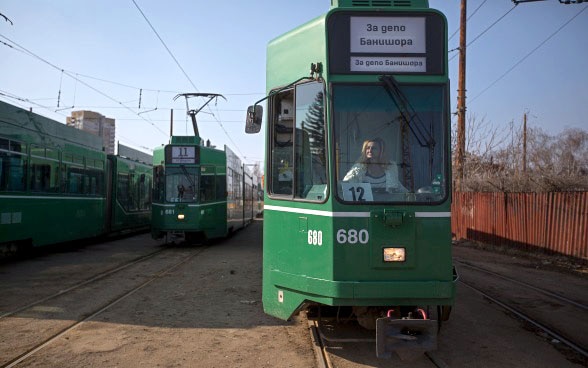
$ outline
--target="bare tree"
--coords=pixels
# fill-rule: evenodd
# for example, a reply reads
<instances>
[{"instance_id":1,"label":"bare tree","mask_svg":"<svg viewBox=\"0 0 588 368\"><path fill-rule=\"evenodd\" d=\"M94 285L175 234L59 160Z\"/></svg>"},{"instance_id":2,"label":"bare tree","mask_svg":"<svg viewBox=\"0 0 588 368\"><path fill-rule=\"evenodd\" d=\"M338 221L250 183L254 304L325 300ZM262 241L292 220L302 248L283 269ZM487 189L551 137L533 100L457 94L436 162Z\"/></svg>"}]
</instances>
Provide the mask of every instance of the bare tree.
<instances>
[{"instance_id":1,"label":"bare tree","mask_svg":"<svg viewBox=\"0 0 588 368\"><path fill-rule=\"evenodd\" d=\"M581 129L567 129L555 136L549 135L540 128L529 128L526 133L526 145L523 144L523 130L511 122L507 129L499 129L474 116L470 116L467 126L466 147L466 161L464 167L464 178L462 190L471 191L539 192L552 191L588 191L588 132Z\"/></svg>"}]
</instances>

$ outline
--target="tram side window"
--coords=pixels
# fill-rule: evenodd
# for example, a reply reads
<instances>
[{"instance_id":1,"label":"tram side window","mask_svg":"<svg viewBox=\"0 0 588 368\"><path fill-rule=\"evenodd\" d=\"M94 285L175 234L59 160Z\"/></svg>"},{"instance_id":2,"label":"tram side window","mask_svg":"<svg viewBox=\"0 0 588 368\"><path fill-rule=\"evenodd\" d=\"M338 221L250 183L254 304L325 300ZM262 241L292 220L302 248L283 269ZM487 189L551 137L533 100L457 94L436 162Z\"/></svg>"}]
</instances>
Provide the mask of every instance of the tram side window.
<instances>
[{"instance_id":1,"label":"tram side window","mask_svg":"<svg viewBox=\"0 0 588 368\"><path fill-rule=\"evenodd\" d=\"M153 193L152 198L154 202L160 203L165 200L165 173L163 165L156 165L153 170L154 174L153 183Z\"/></svg>"},{"instance_id":2,"label":"tram side window","mask_svg":"<svg viewBox=\"0 0 588 368\"><path fill-rule=\"evenodd\" d=\"M131 199L130 192L130 178L128 173L119 173L117 179L117 201L124 209L128 211L130 206Z\"/></svg>"},{"instance_id":3,"label":"tram side window","mask_svg":"<svg viewBox=\"0 0 588 368\"><path fill-rule=\"evenodd\" d=\"M222 201L226 200L227 196L227 176L225 175L218 175L217 173L216 178L216 199Z\"/></svg>"},{"instance_id":4,"label":"tram side window","mask_svg":"<svg viewBox=\"0 0 588 368\"><path fill-rule=\"evenodd\" d=\"M320 82L311 82L296 86L296 90L289 90L279 94L274 100L271 109L273 117L271 121L273 125L272 134L272 148L270 193L294 196L297 199L316 200L321 201L326 198L327 183L326 166L326 149L324 115L324 85Z\"/></svg>"},{"instance_id":5,"label":"tram side window","mask_svg":"<svg viewBox=\"0 0 588 368\"><path fill-rule=\"evenodd\" d=\"M199 194L200 202L207 202L215 200L216 191L215 186L216 182L214 170L214 167L206 167L202 166L201 169L201 175L200 190Z\"/></svg>"},{"instance_id":6,"label":"tram side window","mask_svg":"<svg viewBox=\"0 0 588 368\"><path fill-rule=\"evenodd\" d=\"M322 83L314 82L301 85L296 88L296 127L295 168L296 186L295 197L303 199L326 200L326 150L324 116L324 89Z\"/></svg>"},{"instance_id":7,"label":"tram side window","mask_svg":"<svg viewBox=\"0 0 588 368\"><path fill-rule=\"evenodd\" d=\"M294 115L293 104L293 90L288 90L278 95L274 101L273 108L272 150L270 192L276 194L291 195L293 190L293 119Z\"/></svg>"},{"instance_id":8,"label":"tram side window","mask_svg":"<svg viewBox=\"0 0 588 368\"><path fill-rule=\"evenodd\" d=\"M83 157L74 155L70 153L63 153L62 160L62 188L64 193L71 194L78 194L76 195L84 194L85 174L84 162Z\"/></svg>"},{"instance_id":9,"label":"tram side window","mask_svg":"<svg viewBox=\"0 0 588 368\"><path fill-rule=\"evenodd\" d=\"M25 185L27 168L26 157L26 145L22 143L0 138L0 191L15 192L25 190Z\"/></svg>"},{"instance_id":10,"label":"tram side window","mask_svg":"<svg viewBox=\"0 0 588 368\"><path fill-rule=\"evenodd\" d=\"M55 193L59 192L59 183L58 179L59 175L59 162L58 151L43 147L34 145L32 145L31 148L30 171L30 190L34 192L51 193Z\"/></svg>"},{"instance_id":11,"label":"tram side window","mask_svg":"<svg viewBox=\"0 0 588 368\"><path fill-rule=\"evenodd\" d=\"M85 193L94 196L99 196L104 195L104 162L99 160L87 160L87 166L86 174L89 178L89 182Z\"/></svg>"},{"instance_id":12,"label":"tram side window","mask_svg":"<svg viewBox=\"0 0 588 368\"><path fill-rule=\"evenodd\" d=\"M140 175L139 185L138 183L140 197L139 209L144 210L150 209L151 203L151 194L152 180L151 176L144 173Z\"/></svg>"}]
</instances>

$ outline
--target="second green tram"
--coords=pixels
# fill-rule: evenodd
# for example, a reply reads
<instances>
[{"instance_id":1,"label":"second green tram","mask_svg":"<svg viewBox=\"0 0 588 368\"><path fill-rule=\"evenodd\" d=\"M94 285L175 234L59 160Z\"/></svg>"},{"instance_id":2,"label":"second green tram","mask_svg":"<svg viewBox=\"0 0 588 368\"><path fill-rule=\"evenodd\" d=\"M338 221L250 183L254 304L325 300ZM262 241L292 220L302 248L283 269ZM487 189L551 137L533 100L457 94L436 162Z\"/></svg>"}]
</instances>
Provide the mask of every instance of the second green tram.
<instances>
[{"instance_id":1,"label":"second green tram","mask_svg":"<svg viewBox=\"0 0 588 368\"><path fill-rule=\"evenodd\" d=\"M253 181L253 177L235 154L227 146L222 150L202 144L200 136L172 136L169 144L154 149L153 157L154 169L154 183L152 209L152 236L156 239L172 236L184 238L187 242L202 242L210 239L224 237L230 233L247 225L255 216L254 202L257 195L257 186Z\"/></svg>"},{"instance_id":2,"label":"second green tram","mask_svg":"<svg viewBox=\"0 0 588 368\"><path fill-rule=\"evenodd\" d=\"M390 357L393 352L435 350L439 321L447 319L454 301L457 275L452 264L450 207L451 201L449 82L447 68L447 22L443 14L428 7L428 0L382 1L332 0L329 12L271 41L267 49L267 96L248 109L246 132L255 133L261 129L263 109L259 103L267 98L266 131L266 151L263 246L263 306L266 313L285 320L302 309L314 306L337 308L338 316L349 312L364 327L376 330L377 356Z\"/></svg>"}]
</instances>

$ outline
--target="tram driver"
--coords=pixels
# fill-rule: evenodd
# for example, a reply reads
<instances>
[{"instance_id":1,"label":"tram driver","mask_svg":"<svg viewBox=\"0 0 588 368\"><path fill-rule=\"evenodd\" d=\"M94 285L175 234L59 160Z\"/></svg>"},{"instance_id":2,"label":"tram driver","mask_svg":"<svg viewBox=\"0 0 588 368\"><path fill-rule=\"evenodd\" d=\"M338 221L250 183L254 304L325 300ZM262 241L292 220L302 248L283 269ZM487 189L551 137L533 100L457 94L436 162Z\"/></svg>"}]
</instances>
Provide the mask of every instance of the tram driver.
<instances>
[{"instance_id":1,"label":"tram driver","mask_svg":"<svg viewBox=\"0 0 588 368\"><path fill-rule=\"evenodd\" d=\"M360 157L345 176L342 182L359 183L367 183L371 184L372 191L376 193L407 193L408 191L400 182L398 175L398 171L397 164L389 159L386 154L384 141L381 138L367 139L363 143Z\"/></svg>"}]
</instances>

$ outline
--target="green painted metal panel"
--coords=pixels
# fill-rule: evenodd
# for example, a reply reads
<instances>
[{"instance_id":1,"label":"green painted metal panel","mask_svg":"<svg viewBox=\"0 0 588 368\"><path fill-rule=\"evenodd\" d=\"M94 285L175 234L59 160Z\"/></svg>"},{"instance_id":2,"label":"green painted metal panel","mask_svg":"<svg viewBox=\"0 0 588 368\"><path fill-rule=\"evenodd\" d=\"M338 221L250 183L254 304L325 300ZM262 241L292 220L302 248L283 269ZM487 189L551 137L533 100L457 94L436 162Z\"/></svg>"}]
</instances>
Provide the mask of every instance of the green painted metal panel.
<instances>
[{"instance_id":1,"label":"green painted metal panel","mask_svg":"<svg viewBox=\"0 0 588 368\"><path fill-rule=\"evenodd\" d=\"M329 69L327 57L329 50L326 28L330 16L344 12L375 17L389 15L386 10L398 10L398 15L418 16L420 11L447 29L445 17L436 11L428 8L428 0L400 1L374 1L334 0L330 11L271 41L267 50L267 92L279 89L308 74L311 63L323 63L323 72L320 76L325 88L326 147L329 151L328 158L329 178L326 190L321 189L320 195L329 194L323 203L291 199L272 194L268 189L266 180L263 245L263 303L265 312L276 317L287 319L306 302L337 306L452 305L456 292L451 255L450 208L450 183L446 183L443 194L418 204L416 188L397 202L379 202L351 203L335 197L341 178L336 177L341 147L336 144L334 121L336 114L362 112L359 106L369 105L362 100L374 100L373 94L354 96L350 93L348 102L334 106L333 89L345 83L352 89L357 85L378 85L378 104L389 98L384 94L377 74L360 74L334 75ZM445 159L440 167L435 167L446 179L451 177L449 164L450 150L448 139L449 133L447 58L445 54L441 58L444 64L433 73L416 75L404 74L396 76L398 83L413 87L411 98L418 95L418 86L434 86L428 89L436 94L436 100L413 101L415 109L430 109L429 113L438 117L442 131L437 138L440 151L435 151L435 158ZM404 248L406 259L401 262L385 262L383 248ZM266 138L268 147L272 147L272 110L270 106L267 124ZM439 38L446 44L436 48L437 56L440 49L446 52L447 34ZM266 175L271 171L273 163L267 161Z\"/></svg>"},{"instance_id":2,"label":"green painted metal panel","mask_svg":"<svg viewBox=\"0 0 588 368\"><path fill-rule=\"evenodd\" d=\"M190 136L172 136L170 145L191 146L196 147L199 159L197 163L165 163L165 154L167 144L154 149L153 159L154 165L164 165L164 172L171 172L171 170L184 170L195 176L197 183L197 192L193 200L186 202L161 201L152 203L152 234L156 237L165 232L202 233L208 238L214 238L226 236L228 232L227 219L228 208L226 198L207 198L201 185L208 177L221 178L226 184L227 176L227 154L225 150L221 150L214 147L202 146L200 137ZM207 192L209 196L219 194ZM183 219L179 219L179 215L183 215Z\"/></svg>"}]
</instances>

